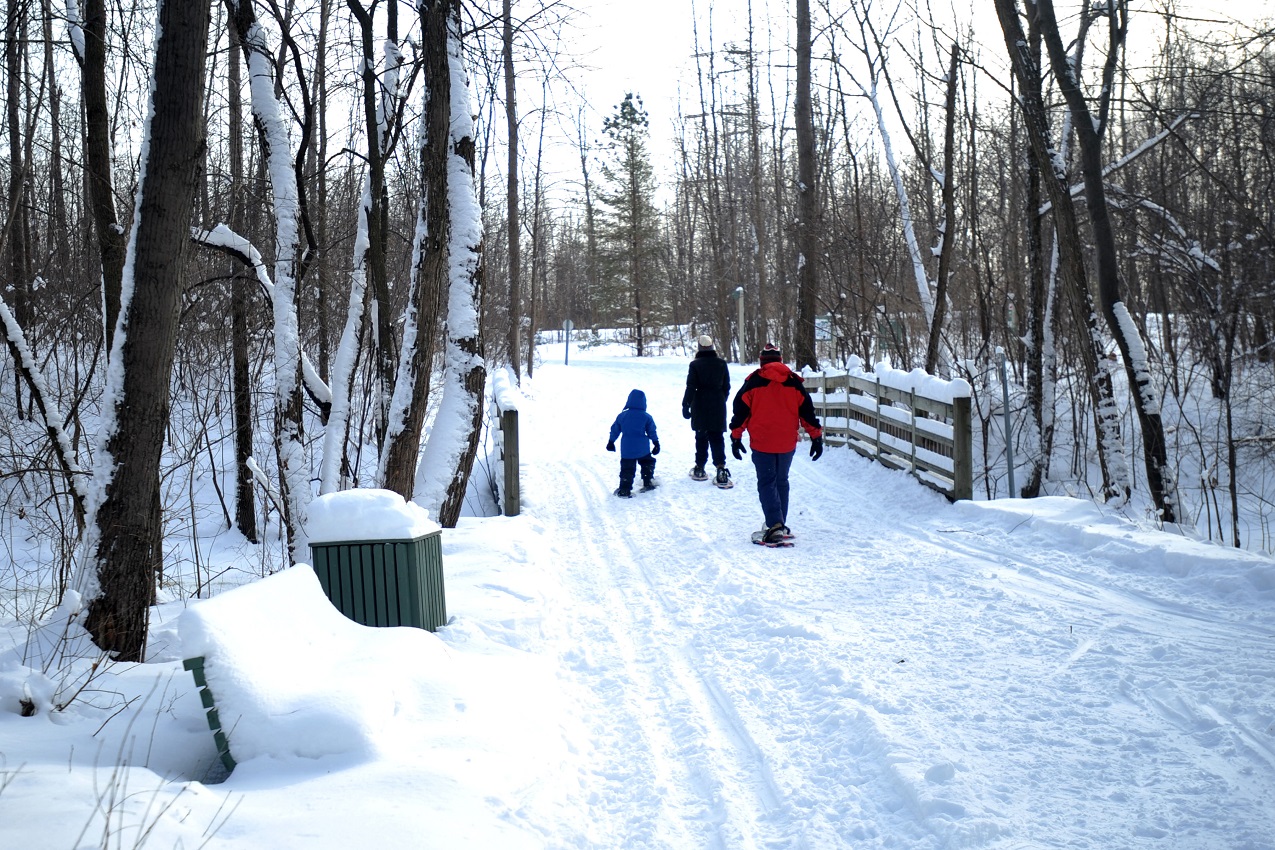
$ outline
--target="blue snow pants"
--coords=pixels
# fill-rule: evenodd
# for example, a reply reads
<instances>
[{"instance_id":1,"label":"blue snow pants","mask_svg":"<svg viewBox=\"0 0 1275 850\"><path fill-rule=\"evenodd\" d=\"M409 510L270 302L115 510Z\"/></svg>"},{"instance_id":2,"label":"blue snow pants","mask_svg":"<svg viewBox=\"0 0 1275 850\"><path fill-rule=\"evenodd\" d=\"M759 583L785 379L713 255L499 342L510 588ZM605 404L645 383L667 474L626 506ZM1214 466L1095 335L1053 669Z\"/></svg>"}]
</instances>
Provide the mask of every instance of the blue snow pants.
<instances>
[{"instance_id":1,"label":"blue snow pants","mask_svg":"<svg viewBox=\"0 0 1275 850\"><path fill-rule=\"evenodd\" d=\"M786 453L770 453L754 451L750 454L756 470L758 495L767 528L780 524L786 524L786 519L789 501L789 472L795 453L795 449Z\"/></svg>"}]
</instances>

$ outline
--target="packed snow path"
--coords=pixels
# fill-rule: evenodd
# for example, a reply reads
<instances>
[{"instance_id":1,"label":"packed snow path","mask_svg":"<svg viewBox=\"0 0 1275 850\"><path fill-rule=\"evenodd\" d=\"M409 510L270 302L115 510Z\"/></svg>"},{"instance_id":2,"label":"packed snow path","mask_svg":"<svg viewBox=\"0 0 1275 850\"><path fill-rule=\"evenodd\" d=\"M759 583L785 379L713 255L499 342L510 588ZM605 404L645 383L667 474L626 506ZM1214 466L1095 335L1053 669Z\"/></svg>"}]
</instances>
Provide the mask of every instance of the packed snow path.
<instances>
[{"instance_id":1,"label":"packed snow path","mask_svg":"<svg viewBox=\"0 0 1275 850\"><path fill-rule=\"evenodd\" d=\"M953 505L906 478L835 447L813 464L801 445L793 466L789 524L798 536L795 548L772 550L748 542L761 520L751 462L727 460L738 486L726 491L691 479L693 432L679 413L687 360L670 357L635 360L574 351L565 367L559 359L536 370L521 417L524 510L543 524L559 586L547 604L543 638L559 655L561 687L589 740L569 741L579 798L583 846L632 848L1275 847L1275 652L1270 561L1134 527L1083 502L1056 501ZM661 438L656 491L617 499L618 455L604 451L609 426L632 388L644 389ZM732 365L733 388L747 373Z\"/></svg>"}]
</instances>

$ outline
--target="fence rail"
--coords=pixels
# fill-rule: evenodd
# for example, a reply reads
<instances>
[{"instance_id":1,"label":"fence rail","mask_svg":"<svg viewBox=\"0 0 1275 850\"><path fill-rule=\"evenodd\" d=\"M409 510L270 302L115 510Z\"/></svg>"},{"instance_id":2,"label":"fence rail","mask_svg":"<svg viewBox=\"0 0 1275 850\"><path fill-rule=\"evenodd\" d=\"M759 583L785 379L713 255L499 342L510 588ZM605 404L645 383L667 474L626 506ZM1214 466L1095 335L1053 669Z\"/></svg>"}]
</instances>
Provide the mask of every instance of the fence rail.
<instances>
[{"instance_id":1,"label":"fence rail","mask_svg":"<svg viewBox=\"0 0 1275 850\"><path fill-rule=\"evenodd\" d=\"M973 475L971 405L968 384L963 381L943 381L917 372L910 373L879 366L874 374L856 368L844 373L807 373L804 378L824 427L825 442L841 444L893 468L910 472L922 483L946 495L951 500L973 498Z\"/></svg>"}]
</instances>

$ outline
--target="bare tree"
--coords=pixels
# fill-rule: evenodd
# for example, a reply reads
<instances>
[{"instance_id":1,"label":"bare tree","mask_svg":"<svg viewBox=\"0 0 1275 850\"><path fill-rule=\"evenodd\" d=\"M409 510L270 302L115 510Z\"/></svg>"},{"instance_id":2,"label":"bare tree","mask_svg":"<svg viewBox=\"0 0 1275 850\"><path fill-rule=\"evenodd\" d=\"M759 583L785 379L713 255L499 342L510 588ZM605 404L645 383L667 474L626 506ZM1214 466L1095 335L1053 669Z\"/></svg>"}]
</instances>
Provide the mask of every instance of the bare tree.
<instances>
[{"instance_id":1,"label":"bare tree","mask_svg":"<svg viewBox=\"0 0 1275 850\"><path fill-rule=\"evenodd\" d=\"M798 289L796 325L794 332L796 366L817 368L814 326L816 292L818 206L816 192L816 162L811 83L811 17L809 0L795 0L797 26L795 116L797 143L797 228L796 235L798 252L797 267Z\"/></svg>"},{"instance_id":2,"label":"bare tree","mask_svg":"<svg viewBox=\"0 0 1275 850\"><path fill-rule=\"evenodd\" d=\"M1154 503L1163 522L1176 522L1177 511L1172 475L1167 462L1164 430L1159 411L1159 394L1152 384L1145 343L1122 298L1118 257L1103 183L1102 128L1107 123L1112 83L1127 32L1128 0L1112 0L1095 13L1107 16L1109 39L1107 57L1102 76L1102 95L1099 115L1092 114L1060 36L1052 0L1037 0L1041 31L1060 90L1072 114L1078 143L1091 231L1094 240L1098 291L1105 320L1120 350L1130 388L1131 399L1141 427L1147 482Z\"/></svg>"},{"instance_id":3,"label":"bare tree","mask_svg":"<svg viewBox=\"0 0 1275 850\"><path fill-rule=\"evenodd\" d=\"M505 87L505 107L507 134L507 227L509 326L507 334L507 357L516 377L520 377L521 290L519 202L518 192L519 170L518 154L519 134L516 94L516 83L513 48L512 0L503 0L502 15L502 53ZM529 358L528 375L532 369ZM530 332L534 333L534 322Z\"/></svg>"},{"instance_id":4,"label":"bare tree","mask_svg":"<svg viewBox=\"0 0 1275 850\"><path fill-rule=\"evenodd\" d=\"M1129 496L1130 486L1124 464L1118 414L1108 373L1100 364L1103 355L1102 344L1089 291L1082 247L1072 199L1063 173L1053 154L1046 110L1041 90L1039 65L1022 30L1016 0L994 0L1019 92L1019 102L1031 151L1052 209L1061 273L1072 317L1084 335L1079 347L1098 432L1097 449L1102 478L1101 492L1105 499Z\"/></svg>"},{"instance_id":5,"label":"bare tree","mask_svg":"<svg viewBox=\"0 0 1275 850\"><path fill-rule=\"evenodd\" d=\"M85 160L90 199L102 270L104 339L109 350L114 333L118 313L125 252L125 237L117 218L111 151L111 123L106 88L106 39L107 25L106 0L86 0L81 4L82 20L82 37L71 41L83 50L77 54L82 70L82 84L85 119Z\"/></svg>"},{"instance_id":6,"label":"bare tree","mask_svg":"<svg viewBox=\"0 0 1275 850\"><path fill-rule=\"evenodd\" d=\"M163 532L159 506L159 463L168 424L170 380L177 327L183 258L189 238L199 161L204 149L203 99L210 2L165 3L160 6L149 121L143 153L141 182L129 249L127 299L121 302L119 330L112 347L112 381L107 399L105 445L97 477L104 498L92 515L80 585L88 607L84 624L98 646L122 660L138 661L144 658L149 608L154 599L155 577L163 558Z\"/></svg>"},{"instance_id":7,"label":"bare tree","mask_svg":"<svg viewBox=\"0 0 1275 850\"><path fill-rule=\"evenodd\" d=\"M249 310L252 290L250 279L239 262L235 262L231 270L231 306L232 387L235 443L235 525L249 542L257 542L256 512L254 481L248 462L253 452L253 418L249 355ZM246 217L245 168L243 154L244 133L242 115L241 47L236 27L232 23L228 28L230 47L228 62L228 147L230 171L234 182L231 190L230 226L239 234L245 231Z\"/></svg>"}]
</instances>

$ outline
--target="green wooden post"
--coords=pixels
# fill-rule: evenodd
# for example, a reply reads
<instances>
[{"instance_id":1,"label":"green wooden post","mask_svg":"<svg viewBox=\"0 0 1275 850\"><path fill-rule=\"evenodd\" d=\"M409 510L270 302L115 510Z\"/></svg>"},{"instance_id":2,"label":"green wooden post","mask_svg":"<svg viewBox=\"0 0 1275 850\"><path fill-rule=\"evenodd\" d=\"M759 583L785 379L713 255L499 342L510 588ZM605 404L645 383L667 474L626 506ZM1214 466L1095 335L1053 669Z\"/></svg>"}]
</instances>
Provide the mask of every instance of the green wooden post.
<instances>
[{"instance_id":1,"label":"green wooden post","mask_svg":"<svg viewBox=\"0 0 1275 850\"><path fill-rule=\"evenodd\" d=\"M503 492L503 511L505 516L516 516L520 514L519 437L518 410L506 410L501 413L502 446L504 483Z\"/></svg>"}]
</instances>

